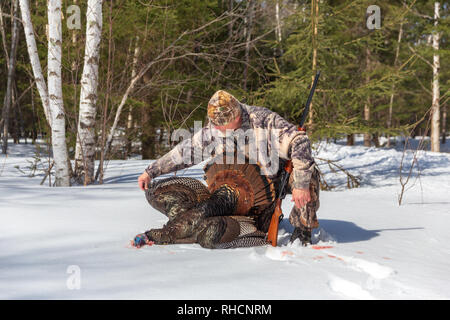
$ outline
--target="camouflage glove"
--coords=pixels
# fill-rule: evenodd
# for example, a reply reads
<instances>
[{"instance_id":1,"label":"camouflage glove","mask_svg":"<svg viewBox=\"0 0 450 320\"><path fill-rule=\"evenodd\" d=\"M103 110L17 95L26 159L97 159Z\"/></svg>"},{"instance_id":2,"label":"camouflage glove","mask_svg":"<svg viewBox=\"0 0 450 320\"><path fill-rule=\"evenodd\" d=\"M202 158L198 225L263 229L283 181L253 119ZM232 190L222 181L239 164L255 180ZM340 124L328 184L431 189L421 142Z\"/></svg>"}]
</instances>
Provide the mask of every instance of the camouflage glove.
<instances>
[{"instance_id":1,"label":"camouflage glove","mask_svg":"<svg viewBox=\"0 0 450 320\"><path fill-rule=\"evenodd\" d=\"M311 240L311 229L306 228L302 228L296 227L293 232L291 236L290 241L291 243L295 241L297 239L299 239L303 246L307 246L307 245L312 243Z\"/></svg>"},{"instance_id":2,"label":"camouflage glove","mask_svg":"<svg viewBox=\"0 0 450 320\"><path fill-rule=\"evenodd\" d=\"M132 241L131 245L137 248L140 248L144 246L145 245L153 245L154 243L153 241L149 240L148 235L147 237L146 233L142 233L135 236L134 240Z\"/></svg>"}]
</instances>

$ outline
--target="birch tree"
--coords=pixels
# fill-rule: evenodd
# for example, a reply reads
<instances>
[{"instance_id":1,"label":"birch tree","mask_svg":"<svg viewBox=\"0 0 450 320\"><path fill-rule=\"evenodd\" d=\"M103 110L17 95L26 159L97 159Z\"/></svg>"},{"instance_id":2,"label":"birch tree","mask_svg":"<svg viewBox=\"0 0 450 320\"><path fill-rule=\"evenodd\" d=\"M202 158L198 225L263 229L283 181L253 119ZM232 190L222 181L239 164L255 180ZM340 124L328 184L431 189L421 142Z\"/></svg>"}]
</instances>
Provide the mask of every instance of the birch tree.
<instances>
[{"instance_id":1,"label":"birch tree","mask_svg":"<svg viewBox=\"0 0 450 320\"><path fill-rule=\"evenodd\" d=\"M275 17L276 25L275 29L277 42L280 43L281 43L282 39L281 26L280 11L279 0L276 0L275 3Z\"/></svg>"},{"instance_id":2,"label":"birch tree","mask_svg":"<svg viewBox=\"0 0 450 320\"><path fill-rule=\"evenodd\" d=\"M95 159L95 123L97 108L97 98L99 54L102 30L102 0L89 0L88 3L86 17L86 38L84 64L81 82L80 105L76 147L75 158L75 172L77 177L82 177L85 185L94 181Z\"/></svg>"},{"instance_id":3,"label":"birch tree","mask_svg":"<svg viewBox=\"0 0 450 320\"><path fill-rule=\"evenodd\" d=\"M51 112L50 114L48 91L46 83L43 74L38 54L36 42L34 34L33 26L31 21L31 17L28 0L19 0L20 8L26 41L28 54L30 59L31 66L43 107L44 113L47 121L50 126L52 125Z\"/></svg>"},{"instance_id":4,"label":"birch tree","mask_svg":"<svg viewBox=\"0 0 450 320\"><path fill-rule=\"evenodd\" d=\"M431 151L438 152L440 151L440 100L439 76L440 62L440 57L438 52L439 48L439 40L440 36L438 32L435 30L432 35L432 45L434 53L433 56L433 69L432 92L432 100L431 123ZM434 2L434 25L437 26L440 15L439 12L440 6L440 2Z\"/></svg>"},{"instance_id":5,"label":"birch tree","mask_svg":"<svg viewBox=\"0 0 450 320\"><path fill-rule=\"evenodd\" d=\"M55 171L55 186L70 186L65 128L65 117L62 90L61 64L62 52L62 21L61 0L48 0L48 20L49 30L48 53L48 85L49 107L51 114L52 147Z\"/></svg>"},{"instance_id":6,"label":"birch tree","mask_svg":"<svg viewBox=\"0 0 450 320\"><path fill-rule=\"evenodd\" d=\"M133 106L131 105L129 109L127 121L127 154L131 154L132 144L131 138L130 136L134 126L133 111ZM139 38L137 35L136 40L135 47L133 56L132 65L131 78L135 77L137 73L136 70L136 66L137 66L140 49L139 42Z\"/></svg>"},{"instance_id":7,"label":"birch tree","mask_svg":"<svg viewBox=\"0 0 450 320\"><path fill-rule=\"evenodd\" d=\"M281 56L283 54L282 41L282 30L281 19L280 14L281 16L280 9L280 3L279 5L280 0L275 0L275 34L277 43L277 47L275 50L276 54Z\"/></svg>"}]
</instances>

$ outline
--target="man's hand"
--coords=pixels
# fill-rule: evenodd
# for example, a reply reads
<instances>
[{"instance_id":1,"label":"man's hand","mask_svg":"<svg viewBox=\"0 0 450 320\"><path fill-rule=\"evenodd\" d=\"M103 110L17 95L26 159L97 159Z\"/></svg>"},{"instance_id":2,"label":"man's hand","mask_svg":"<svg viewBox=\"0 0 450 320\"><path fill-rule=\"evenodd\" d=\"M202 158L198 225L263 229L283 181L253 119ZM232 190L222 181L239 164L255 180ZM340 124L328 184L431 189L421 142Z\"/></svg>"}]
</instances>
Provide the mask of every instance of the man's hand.
<instances>
[{"instance_id":1,"label":"man's hand","mask_svg":"<svg viewBox=\"0 0 450 320\"><path fill-rule=\"evenodd\" d=\"M141 190L145 191L146 190L147 190L151 180L147 172L145 172L139 176L138 180L138 184Z\"/></svg>"},{"instance_id":2,"label":"man's hand","mask_svg":"<svg viewBox=\"0 0 450 320\"><path fill-rule=\"evenodd\" d=\"M295 202L296 207L299 209L311 201L311 198L309 189L293 189L292 192L292 199L291 201Z\"/></svg>"}]
</instances>

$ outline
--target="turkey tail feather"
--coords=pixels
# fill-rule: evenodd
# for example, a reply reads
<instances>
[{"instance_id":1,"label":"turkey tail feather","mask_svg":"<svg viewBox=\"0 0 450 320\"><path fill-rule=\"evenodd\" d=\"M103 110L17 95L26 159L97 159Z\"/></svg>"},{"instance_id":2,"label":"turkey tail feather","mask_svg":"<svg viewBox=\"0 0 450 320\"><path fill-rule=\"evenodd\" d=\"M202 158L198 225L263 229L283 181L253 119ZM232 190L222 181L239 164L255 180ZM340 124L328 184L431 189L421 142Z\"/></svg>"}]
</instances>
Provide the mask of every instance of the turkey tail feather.
<instances>
[{"instance_id":1,"label":"turkey tail feather","mask_svg":"<svg viewBox=\"0 0 450 320\"><path fill-rule=\"evenodd\" d=\"M245 215L253 207L266 207L274 202L276 194L274 184L270 178L263 174L259 164L250 164L247 158L245 163L241 164L234 163L222 164L214 162L207 164L204 169L205 173L205 179L207 183L209 191L213 193L221 187L225 185L234 190L237 196L238 200L237 208L235 212L236 215Z\"/></svg>"}]
</instances>

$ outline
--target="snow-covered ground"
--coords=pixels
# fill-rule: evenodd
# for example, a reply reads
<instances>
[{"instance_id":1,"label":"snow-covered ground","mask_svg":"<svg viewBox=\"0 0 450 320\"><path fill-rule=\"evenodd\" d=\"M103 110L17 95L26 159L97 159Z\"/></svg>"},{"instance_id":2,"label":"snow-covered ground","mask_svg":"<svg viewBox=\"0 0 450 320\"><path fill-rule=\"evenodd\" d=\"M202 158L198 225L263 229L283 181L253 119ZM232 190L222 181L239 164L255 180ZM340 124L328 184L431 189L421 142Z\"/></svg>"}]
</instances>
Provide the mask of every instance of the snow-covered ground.
<instances>
[{"instance_id":1,"label":"snow-covered ground","mask_svg":"<svg viewBox=\"0 0 450 320\"><path fill-rule=\"evenodd\" d=\"M165 224L166 218L148 205L136 182L138 176L149 163L141 160L111 161L108 165L105 184L86 187L56 188L40 185L42 173L30 179L14 166L25 172L34 151L31 145L11 145L11 155L0 157L0 299L268 299L450 299L450 154L425 152L419 153L420 180L416 168L401 206L396 203L399 191L398 172L402 152L394 149L370 148L321 143L317 149L318 157L333 160L362 179L361 188L345 190L345 175L332 173L326 164L320 165L330 183L339 186L332 191L321 192L321 206L318 213L320 226L315 232L313 246L305 247L287 243L292 229L286 217L281 225L279 248L265 247L224 250L208 250L195 245L152 246L137 250L127 246L136 233ZM202 178L201 166L196 166L181 174ZM292 205L289 195L282 205L287 217ZM412 160L410 152L406 158L406 165Z\"/></svg>"}]
</instances>

